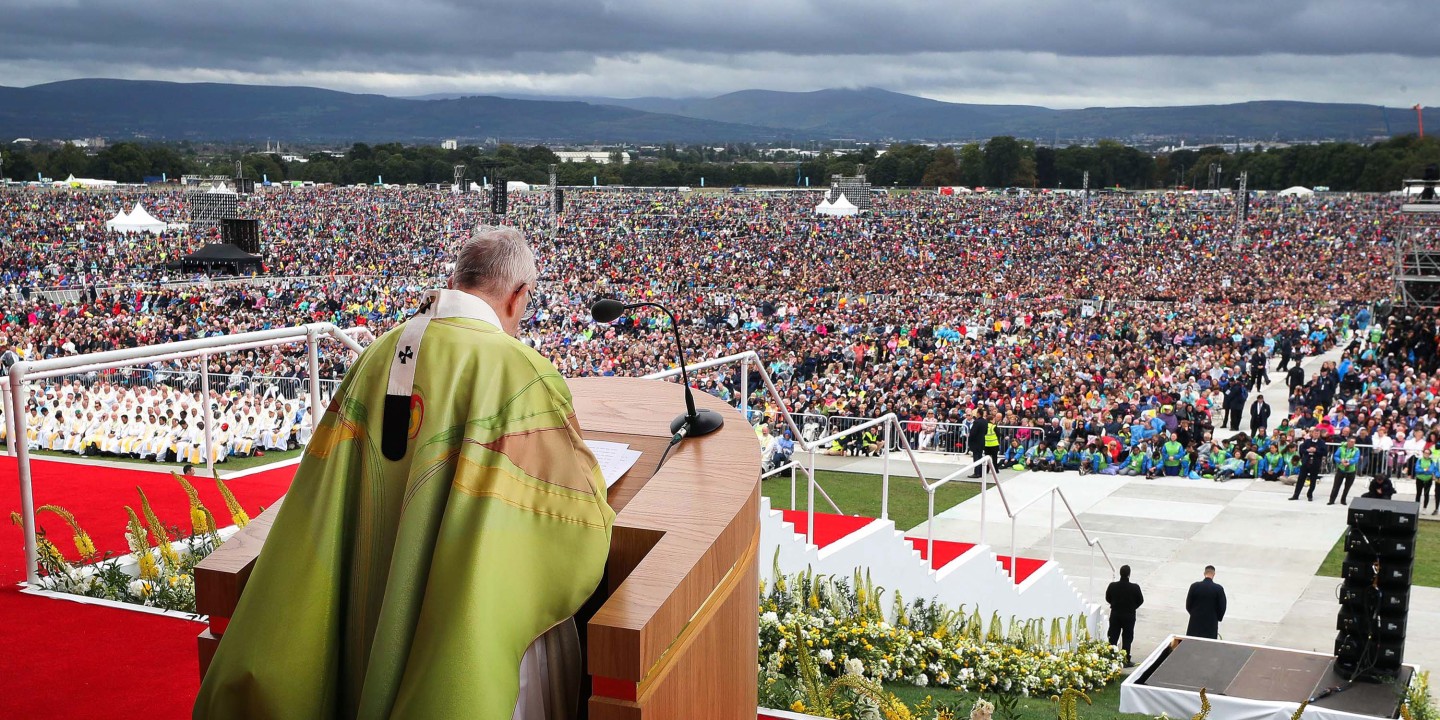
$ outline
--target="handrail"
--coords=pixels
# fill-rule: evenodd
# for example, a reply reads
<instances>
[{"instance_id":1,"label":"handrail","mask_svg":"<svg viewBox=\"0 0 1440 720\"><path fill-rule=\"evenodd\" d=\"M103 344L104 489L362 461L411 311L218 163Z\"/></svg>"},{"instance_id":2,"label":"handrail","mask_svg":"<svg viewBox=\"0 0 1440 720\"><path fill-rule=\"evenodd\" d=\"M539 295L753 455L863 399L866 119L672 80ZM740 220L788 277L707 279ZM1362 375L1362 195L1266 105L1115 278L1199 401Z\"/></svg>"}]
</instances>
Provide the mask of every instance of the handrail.
<instances>
[{"instance_id":1,"label":"handrail","mask_svg":"<svg viewBox=\"0 0 1440 720\"><path fill-rule=\"evenodd\" d=\"M157 362L198 357L205 368L210 354L239 351L289 343L304 343L307 355L311 426L318 428L323 412L318 374L318 348L321 338L330 337L355 352L363 352L363 346L340 328L330 323L311 323L299 326L187 340L176 342L34 361L21 361L10 367L4 380L8 387L2 398L8 403L6 415L12 417L10 451L17 459L28 583L38 583L38 552L33 488L26 428L27 382L68 375L116 369ZM213 471L212 430L214 426L210 403L202 402L206 466ZM208 397L210 373L204 372L200 374L202 395Z\"/></svg>"},{"instance_id":2,"label":"handrail","mask_svg":"<svg viewBox=\"0 0 1440 720\"><path fill-rule=\"evenodd\" d=\"M810 454L809 466L794 460L761 477L769 477L788 469L792 471L791 506L793 511L796 491L794 469L798 468L806 472L808 478L807 499L808 514L806 538L812 545L814 528L815 458L818 449L841 438L876 427L883 429L882 452L883 461L881 520L889 520L888 510L891 446L898 440L899 449L904 452L927 495L927 570L934 555L934 501L936 490L981 466L981 544L986 545L987 485L994 485L1011 528L1011 559L1009 573L1013 581L1018 572L1016 532L1016 519L1019 513L1047 495L1051 497L1050 561L1054 561L1056 498L1063 504L1091 551L1092 570L1090 577L1092 596L1094 552L1098 547L1114 577L1116 569L1101 540L1090 536L1060 488L1055 487L1016 510L1012 510L998 474L998 469L988 456L965 464L950 474L932 483L924 473L900 421L894 413L871 419L841 431L828 434L812 442L805 439L784 399L774 384L757 351L747 351L686 365L687 372L695 372L734 363L740 364L740 387L739 410L749 419L748 379L751 361L755 365L770 397L801 451ZM676 367L647 375L643 379L666 379L681 375L681 369ZM839 513L839 509L821 487L821 493Z\"/></svg>"}]
</instances>

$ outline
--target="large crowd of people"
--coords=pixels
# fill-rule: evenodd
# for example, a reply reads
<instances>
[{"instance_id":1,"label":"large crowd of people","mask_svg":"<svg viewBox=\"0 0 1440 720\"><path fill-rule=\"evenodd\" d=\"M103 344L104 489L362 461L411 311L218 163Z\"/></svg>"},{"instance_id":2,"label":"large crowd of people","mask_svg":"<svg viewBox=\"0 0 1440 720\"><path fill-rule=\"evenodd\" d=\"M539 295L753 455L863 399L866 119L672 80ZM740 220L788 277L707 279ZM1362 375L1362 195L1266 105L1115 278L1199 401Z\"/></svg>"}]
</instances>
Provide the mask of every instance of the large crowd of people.
<instances>
[{"instance_id":1,"label":"large crowd of people","mask_svg":"<svg viewBox=\"0 0 1440 720\"><path fill-rule=\"evenodd\" d=\"M566 375L641 375L674 364L667 320L660 313L632 312L608 327L591 322L588 304L601 294L662 302L680 314L694 358L758 350L790 408L816 430L893 411L905 420L911 443L925 449L963 449L971 417L980 411L1004 429L1007 462L1101 471L1273 475L1283 455L1285 476L1294 476L1295 431L1317 431L1335 443L1350 437L1388 457L1400 447L1410 468L1434 446L1440 368L1435 367L1435 318L1432 314L1373 316L1369 305L1388 294L1400 217L1397 201L1380 195L1258 199L1244 234L1236 231L1229 197L1185 194L976 196L878 195L869 216L816 217L819 193L719 194L595 190L569 193L564 214L551 216L548 193L515 194L506 219L532 238L542 265L541 308L521 334ZM421 289L444 282L450 247L476 225L491 221L483 197L426 190L315 189L266 191L247 198L242 212L263 222L266 275L212 283L172 268L174 258L214 238L200 230L139 237L106 233L103 221L138 201L160 219L183 223L188 211L181 193L0 191L0 281L5 287L0 336L17 357L30 360L319 321L384 331L414 312ZM293 349L269 349L210 358L225 407L274 378L306 378L306 363ZM1276 422L1235 432L1261 372L1340 347L1342 359L1320 371L1269 377L1291 389L1289 407L1272 408ZM738 404L741 385L735 368L718 368L693 378L698 387ZM755 376L747 382L756 420L777 439L786 433ZM34 393L34 415L54 427L61 394ZM322 356L321 377L339 377L350 353L335 345ZM113 425L126 399L106 393L100 405ZM195 372L194 364L170 363L143 368L156 374ZM863 436L835 451L864 452ZM57 433L62 451L75 440L63 427ZM226 422L232 428L248 423L242 409ZM107 377L83 379L101 388Z\"/></svg>"}]
</instances>

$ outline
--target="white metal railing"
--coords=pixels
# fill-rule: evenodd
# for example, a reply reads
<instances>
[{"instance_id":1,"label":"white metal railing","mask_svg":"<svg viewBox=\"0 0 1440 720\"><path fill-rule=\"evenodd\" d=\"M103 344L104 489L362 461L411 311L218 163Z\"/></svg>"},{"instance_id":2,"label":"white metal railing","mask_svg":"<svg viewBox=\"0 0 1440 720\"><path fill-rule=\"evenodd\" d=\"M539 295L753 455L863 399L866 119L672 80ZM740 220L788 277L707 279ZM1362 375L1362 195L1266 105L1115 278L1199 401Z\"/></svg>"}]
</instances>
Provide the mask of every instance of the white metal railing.
<instances>
[{"instance_id":1,"label":"white metal railing","mask_svg":"<svg viewBox=\"0 0 1440 720\"><path fill-rule=\"evenodd\" d=\"M351 335L371 335L365 328L346 331L330 323L314 323L300 326L213 337L31 362L23 361L12 366L0 387L10 431L10 452L16 456L21 494L28 582L33 585L39 581L34 499L27 432L27 382L160 362L198 358L205 367L211 354L241 351L298 342L305 343L308 366L311 427L319 427L323 409L318 374L319 342L328 337L359 353L364 349ZM213 470L213 423L211 403L202 401L206 466ZM202 397L209 397L209 373L200 373Z\"/></svg>"},{"instance_id":2,"label":"white metal railing","mask_svg":"<svg viewBox=\"0 0 1440 720\"><path fill-rule=\"evenodd\" d=\"M927 495L926 549L927 568L931 568L934 546L935 493L942 487L961 478L964 473L981 469L981 531L980 544L985 544L989 484L995 487L1010 526L1011 544L1010 576L1013 580L1018 570L1016 530L1018 514L1048 495L1051 499L1050 543L1049 560L1054 561L1054 542L1058 509L1057 502L1063 505L1091 552L1091 593L1093 597L1093 566L1095 549L1099 549L1113 576L1116 570L1100 538L1091 538L1060 488L1055 487L1017 509L1012 509L999 478L998 469L988 456L968 463L941 479L931 482L925 475L900 421L893 413L867 420L812 440L805 438L757 352L749 351L686 365L685 370L691 373L732 364L739 364L739 408L744 417L749 417L749 372L753 363L781 417L795 439L797 451L809 455L808 464L794 460L763 475L767 478L789 469L792 475L791 510L796 496L795 469L807 474L807 542L813 544L816 488L838 513L842 512L815 479L815 458L820 449L838 439L873 428L881 428L882 480L881 520L889 520L890 456L893 447L903 451ZM661 380L679 376L682 368L677 367L647 375L643 379Z\"/></svg>"}]
</instances>

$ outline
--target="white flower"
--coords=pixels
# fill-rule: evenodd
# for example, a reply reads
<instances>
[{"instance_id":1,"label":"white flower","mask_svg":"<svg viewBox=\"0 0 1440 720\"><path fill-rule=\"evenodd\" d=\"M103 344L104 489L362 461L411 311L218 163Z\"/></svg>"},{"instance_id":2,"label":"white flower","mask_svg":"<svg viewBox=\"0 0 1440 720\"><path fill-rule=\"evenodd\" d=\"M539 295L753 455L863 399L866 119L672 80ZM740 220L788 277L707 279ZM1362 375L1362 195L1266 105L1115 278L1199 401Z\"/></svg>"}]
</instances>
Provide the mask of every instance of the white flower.
<instances>
[{"instance_id":1,"label":"white flower","mask_svg":"<svg viewBox=\"0 0 1440 720\"><path fill-rule=\"evenodd\" d=\"M828 648L826 648L819 651L817 654L818 659L823 663L831 663L834 659L834 654L832 650Z\"/></svg>"},{"instance_id":2,"label":"white flower","mask_svg":"<svg viewBox=\"0 0 1440 720\"><path fill-rule=\"evenodd\" d=\"M128 587L131 593L142 598L148 598L154 591L154 584L147 580L137 580L131 582Z\"/></svg>"},{"instance_id":3,"label":"white flower","mask_svg":"<svg viewBox=\"0 0 1440 720\"><path fill-rule=\"evenodd\" d=\"M865 670L863 663L859 658L851 658L845 662L845 673L847 674L859 676L864 676Z\"/></svg>"},{"instance_id":4,"label":"white flower","mask_svg":"<svg viewBox=\"0 0 1440 720\"><path fill-rule=\"evenodd\" d=\"M762 623L775 624L779 622L779 619L777 613L773 611L768 611L761 615L761 619Z\"/></svg>"},{"instance_id":5,"label":"white flower","mask_svg":"<svg viewBox=\"0 0 1440 720\"><path fill-rule=\"evenodd\" d=\"M915 677L913 682L915 686L922 687L926 687L929 683L929 679L925 673L920 673Z\"/></svg>"}]
</instances>

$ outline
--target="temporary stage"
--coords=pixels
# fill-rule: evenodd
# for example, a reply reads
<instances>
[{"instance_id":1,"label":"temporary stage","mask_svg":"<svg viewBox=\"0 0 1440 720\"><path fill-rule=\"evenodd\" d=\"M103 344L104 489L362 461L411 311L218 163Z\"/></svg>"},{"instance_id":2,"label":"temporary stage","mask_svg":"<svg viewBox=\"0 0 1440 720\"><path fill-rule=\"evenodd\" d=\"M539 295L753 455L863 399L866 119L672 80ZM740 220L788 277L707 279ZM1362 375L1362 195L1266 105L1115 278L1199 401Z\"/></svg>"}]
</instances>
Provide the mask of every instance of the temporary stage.
<instances>
[{"instance_id":1,"label":"temporary stage","mask_svg":"<svg viewBox=\"0 0 1440 720\"><path fill-rule=\"evenodd\" d=\"M1351 682L1336 673L1333 656L1296 650L1171 635L1122 683L1120 712L1154 715L1165 713L1172 717L1189 717L1200 711L1200 689L1205 689L1212 708L1210 716L1230 720L1289 720L1301 702L1313 699L1303 716L1308 720L1372 720L1378 718L1396 718L1415 667L1404 665L1394 683Z\"/></svg>"}]
</instances>

